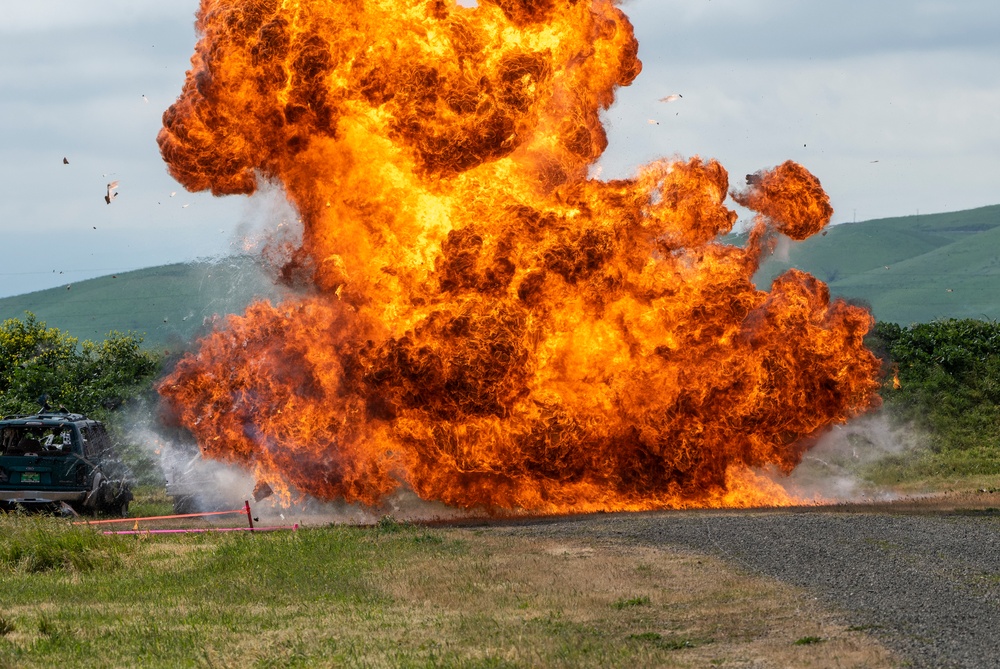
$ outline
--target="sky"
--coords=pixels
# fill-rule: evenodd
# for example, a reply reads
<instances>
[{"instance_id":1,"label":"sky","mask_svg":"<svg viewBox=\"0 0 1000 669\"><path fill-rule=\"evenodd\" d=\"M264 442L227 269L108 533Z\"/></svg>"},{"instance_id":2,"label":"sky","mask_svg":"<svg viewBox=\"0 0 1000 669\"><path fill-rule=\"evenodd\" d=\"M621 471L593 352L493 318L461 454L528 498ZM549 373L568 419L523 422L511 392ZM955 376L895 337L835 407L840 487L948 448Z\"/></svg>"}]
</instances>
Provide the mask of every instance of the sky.
<instances>
[{"instance_id":1,"label":"sky","mask_svg":"<svg viewBox=\"0 0 1000 669\"><path fill-rule=\"evenodd\" d=\"M605 115L611 145L594 170L603 178L625 177L650 160L673 156L715 158L729 171L731 186L742 185L743 175L793 159L819 177L835 208L834 223L959 210L1000 203L1000 3L991 0L628 0L621 5L635 26L644 70L632 86L620 90L615 104ZM197 37L193 27L198 0L35 0L5 5L0 36L0 297L61 286L96 276L242 251L250 239L286 215L279 193L217 198L205 193L190 194L170 178L155 142L163 111L178 97ZM119 180L119 196L109 205L103 201L108 181ZM683 96L670 104L659 101L671 93Z\"/></svg>"}]
</instances>

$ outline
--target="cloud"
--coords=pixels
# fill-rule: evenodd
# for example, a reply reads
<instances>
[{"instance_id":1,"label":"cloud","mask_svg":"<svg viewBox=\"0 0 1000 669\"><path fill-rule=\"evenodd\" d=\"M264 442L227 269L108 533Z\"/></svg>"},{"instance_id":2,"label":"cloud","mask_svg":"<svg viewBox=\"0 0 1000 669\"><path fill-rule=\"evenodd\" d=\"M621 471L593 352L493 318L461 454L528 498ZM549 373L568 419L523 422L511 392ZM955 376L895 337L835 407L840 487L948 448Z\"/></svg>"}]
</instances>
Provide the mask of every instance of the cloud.
<instances>
[{"instance_id":1,"label":"cloud","mask_svg":"<svg viewBox=\"0 0 1000 669\"><path fill-rule=\"evenodd\" d=\"M158 0L88 0L84 2L77 0L32 0L28 2L16 2L6 3L3 12L3 19L0 23L0 35L9 35L25 33L45 33L55 31L87 30L97 27L121 26L145 22L153 22L185 16L189 24L193 24L193 16L198 4L195 0L172 0L165 2Z\"/></svg>"},{"instance_id":2,"label":"cloud","mask_svg":"<svg viewBox=\"0 0 1000 669\"><path fill-rule=\"evenodd\" d=\"M1000 126L991 120L1000 104L1000 52L989 59L972 53L866 54L839 60L754 61L751 69L716 60L685 65L649 60L634 87L621 91L617 104L608 112L610 147L601 162L605 177L628 176L638 165L661 156L694 155L719 159L734 178L793 158L818 175L838 211L834 222L861 220L920 212L929 213L997 204L995 177L1000 146ZM685 96L666 111L658 98L675 88ZM647 118L658 118L660 125L649 125Z\"/></svg>"},{"instance_id":3,"label":"cloud","mask_svg":"<svg viewBox=\"0 0 1000 669\"><path fill-rule=\"evenodd\" d=\"M1000 24L1000 4L989 0L966 0L962 2L895 0L841 0L819 3L790 0L718 0L694 2L690 0L636 0L622 5L625 13L643 17L636 24L641 59L660 58L668 55L676 62L724 60L738 62L760 59L841 58L896 51L919 51L996 49L997 41L995 26Z\"/></svg>"}]
</instances>

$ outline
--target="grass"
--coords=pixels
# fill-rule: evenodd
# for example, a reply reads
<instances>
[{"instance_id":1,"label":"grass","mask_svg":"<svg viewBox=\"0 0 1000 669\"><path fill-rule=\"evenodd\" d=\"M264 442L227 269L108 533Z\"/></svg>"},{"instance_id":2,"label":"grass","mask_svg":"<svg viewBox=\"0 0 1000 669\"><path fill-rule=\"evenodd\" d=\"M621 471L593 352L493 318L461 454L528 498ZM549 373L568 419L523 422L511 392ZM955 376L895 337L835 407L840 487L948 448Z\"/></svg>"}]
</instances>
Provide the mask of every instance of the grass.
<instances>
[{"instance_id":1,"label":"grass","mask_svg":"<svg viewBox=\"0 0 1000 669\"><path fill-rule=\"evenodd\" d=\"M8 515L0 518L0 588L4 603L0 621L0 668L61 666L214 667L654 667L739 666L765 658L776 666L892 667L890 655L862 632L851 631L801 592L773 581L735 572L713 558L646 548L533 540L505 535L502 528L450 529L421 527L385 518L371 528L332 526L269 533L107 536L55 517ZM25 551L62 557L36 562L23 558ZM797 641L811 637L824 639L822 652ZM154 497L137 500L137 509L163 505Z\"/></svg>"},{"instance_id":2,"label":"grass","mask_svg":"<svg viewBox=\"0 0 1000 669\"><path fill-rule=\"evenodd\" d=\"M640 596L638 597L633 597L626 599L622 599L617 601L612 604L612 607L619 610L638 606L642 606L650 604L650 600L648 596Z\"/></svg>"},{"instance_id":3,"label":"grass","mask_svg":"<svg viewBox=\"0 0 1000 669\"><path fill-rule=\"evenodd\" d=\"M658 633L652 632L646 632L638 634L630 634L628 638L635 641L647 643L669 650L679 650L689 648L693 648L708 643L712 643L712 639L704 640L700 640L683 637L666 638Z\"/></svg>"},{"instance_id":4,"label":"grass","mask_svg":"<svg viewBox=\"0 0 1000 669\"><path fill-rule=\"evenodd\" d=\"M921 491L926 492L950 490L957 487L969 489L989 489L996 485L997 477L1000 473L1000 462L996 448L981 446L972 449L936 451L925 448L918 448L897 454L888 455L858 468L857 474L876 487L907 491Z\"/></svg>"},{"instance_id":5,"label":"grass","mask_svg":"<svg viewBox=\"0 0 1000 669\"><path fill-rule=\"evenodd\" d=\"M108 542L101 536L83 527L75 526L41 515L27 515L9 514L0 516L0 569L7 569L14 572L32 574L63 569L77 573L98 570L113 570L123 565L130 554L134 553L136 547L124 542Z\"/></svg>"},{"instance_id":6,"label":"grass","mask_svg":"<svg viewBox=\"0 0 1000 669\"><path fill-rule=\"evenodd\" d=\"M174 514L172 498L167 495L165 487L161 485L144 485L137 487L134 491L134 499L129 508L129 516L137 518L141 517L169 515Z\"/></svg>"}]
</instances>

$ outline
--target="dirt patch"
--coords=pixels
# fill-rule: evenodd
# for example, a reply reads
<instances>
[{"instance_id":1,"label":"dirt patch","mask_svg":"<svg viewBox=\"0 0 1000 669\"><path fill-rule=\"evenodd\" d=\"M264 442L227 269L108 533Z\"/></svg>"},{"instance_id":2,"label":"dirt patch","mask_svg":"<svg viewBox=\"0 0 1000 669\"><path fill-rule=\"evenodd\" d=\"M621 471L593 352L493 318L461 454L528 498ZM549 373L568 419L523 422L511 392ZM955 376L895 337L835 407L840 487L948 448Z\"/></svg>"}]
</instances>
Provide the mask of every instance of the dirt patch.
<instances>
[{"instance_id":1,"label":"dirt patch","mask_svg":"<svg viewBox=\"0 0 1000 669\"><path fill-rule=\"evenodd\" d=\"M486 655L519 665L530 665L540 657L558 657L558 646L580 644L580 636L598 640L611 656L643 666L700 667L896 667L899 662L881 645L862 630L851 629L837 612L826 609L805 592L770 579L740 572L711 557L688 552L603 542L534 539L474 530L445 530L445 536L468 547L468 553L449 561L431 557L404 565L384 580L389 595L406 609L400 613L416 625L408 630L414 644L424 638L460 645L471 624L483 634L482 647Z\"/></svg>"}]
</instances>

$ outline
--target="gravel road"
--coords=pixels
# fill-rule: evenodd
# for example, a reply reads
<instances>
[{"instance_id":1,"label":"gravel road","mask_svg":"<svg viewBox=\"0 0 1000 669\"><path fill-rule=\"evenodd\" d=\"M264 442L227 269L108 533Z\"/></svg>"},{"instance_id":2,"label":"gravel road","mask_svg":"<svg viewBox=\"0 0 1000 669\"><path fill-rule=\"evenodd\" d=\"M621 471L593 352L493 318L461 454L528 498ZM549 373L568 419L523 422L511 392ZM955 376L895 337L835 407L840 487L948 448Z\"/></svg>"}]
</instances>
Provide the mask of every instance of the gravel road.
<instances>
[{"instance_id":1,"label":"gravel road","mask_svg":"<svg viewBox=\"0 0 1000 669\"><path fill-rule=\"evenodd\" d=\"M969 668L1000 667L1000 512L993 508L940 511L875 511L865 508L815 507L807 509L752 511L694 511L633 514L613 514L502 523L503 531L522 535L614 541L661 547L680 547L718 556L738 567L805 588L822 600L848 612L848 624L863 626L912 665L921 668Z\"/></svg>"}]
</instances>

